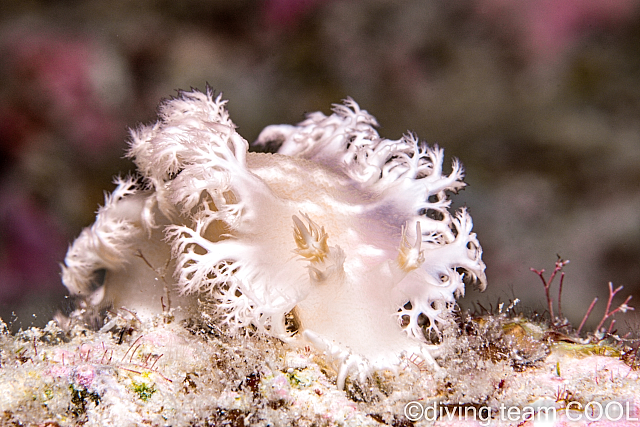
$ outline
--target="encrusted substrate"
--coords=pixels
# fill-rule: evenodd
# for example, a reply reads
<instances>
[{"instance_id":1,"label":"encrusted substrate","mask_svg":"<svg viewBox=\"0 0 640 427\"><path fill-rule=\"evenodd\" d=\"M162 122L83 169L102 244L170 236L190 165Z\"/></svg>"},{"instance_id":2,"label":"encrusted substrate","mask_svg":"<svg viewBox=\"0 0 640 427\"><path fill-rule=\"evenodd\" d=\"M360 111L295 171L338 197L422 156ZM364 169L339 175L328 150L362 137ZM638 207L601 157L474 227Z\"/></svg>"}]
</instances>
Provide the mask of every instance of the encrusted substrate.
<instances>
[{"instance_id":1,"label":"encrusted substrate","mask_svg":"<svg viewBox=\"0 0 640 427\"><path fill-rule=\"evenodd\" d=\"M336 372L312 348L292 348L275 339L257 333L233 338L205 318L173 323L167 315L142 323L128 311L120 311L98 332L74 325L65 333L52 322L43 330L32 328L12 336L5 330L0 336L0 425L85 426L221 426L301 426L534 425L534 420L515 419L515 413L541 416L556 408L557 420L543 425L635 425L640 417L638 372L623 361L617 348L571 342L523 318L500 315L463 319L446 331L438 362L443 368L435 373L417 357L409 356L396 377L388 372L378 372L364 384L347 379L345 390L336 388ZM621 407L625 411L620 421L612 423L603 416L597 419L593 403L587 411L564 411L571 401L571 410L595 402L614 409ZM419 413L421 420L408 420ZM568 423L567 416L580 422ZM618 417L611 411L609 418Z\"/></svg>"}]
</instances>

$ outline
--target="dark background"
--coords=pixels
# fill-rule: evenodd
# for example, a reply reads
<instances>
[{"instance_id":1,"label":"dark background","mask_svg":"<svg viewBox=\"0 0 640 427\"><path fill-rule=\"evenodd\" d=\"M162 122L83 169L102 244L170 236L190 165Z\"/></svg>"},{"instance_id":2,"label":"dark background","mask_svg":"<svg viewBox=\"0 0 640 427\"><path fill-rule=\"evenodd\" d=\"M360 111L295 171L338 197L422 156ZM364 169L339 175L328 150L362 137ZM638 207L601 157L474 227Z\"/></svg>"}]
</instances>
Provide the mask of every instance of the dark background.
<instances>
[{"instance_id":1,"label":"dark background","mask_svg":"<svg viewBox=\"0 0 640 427\"><path fill-rule=\"evenodd\" d=\"M526 307L545 310L543 287L529 267L552 269L557 255L569 260L562 308L576 326L594 296L601 296L591 321L595 325L603 314L609 280L625 287L616 301L632 293L640 301L640 9L636 0L480 0L460 2L375 0L371 1L290 0L72 1L3 0L0 7L0 316L17 327L45 324L56 310L69 307L58 271L67 247L82 228L91 224L104 190L112 191L111 176L131 170L130 162L122 158L129 128L154 119L157 102L181 89L204 88L207 82L229 99L229 111L244 138L252 142L265 125L297 122L316 109L328 113L330 106L349 95L380 120L380 135L394 140L409 129L428 142L441 144L447 156L458 156L466 167L468 188L454 198L456 206L468 204L484 253L489 283L485 296L469 288L464 304L480 300L485 305L518 296ZM618 318L637 329L635 313Z\"/></svg>"}]
</instances>

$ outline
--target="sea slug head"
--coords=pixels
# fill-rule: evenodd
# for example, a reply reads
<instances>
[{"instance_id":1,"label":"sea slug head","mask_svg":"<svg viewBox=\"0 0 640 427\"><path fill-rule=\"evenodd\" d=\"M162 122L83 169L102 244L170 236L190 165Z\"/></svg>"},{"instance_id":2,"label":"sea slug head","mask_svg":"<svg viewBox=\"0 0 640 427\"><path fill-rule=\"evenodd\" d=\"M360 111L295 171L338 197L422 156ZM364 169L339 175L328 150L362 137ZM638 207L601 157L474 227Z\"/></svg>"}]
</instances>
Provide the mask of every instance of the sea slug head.
<instances>
[{"instance_id":1,"label":"sea slug head","mask_svg":"<svg viewBox=\"0 0 640 427\"><path fill-rule=\"evenodd\" d=\"M333 114L313 113L296 126L276 125L264 128L255 145L281 146L276 154L248 152L248 145L229 118L223 99L210 92L185 92L161 105L158 122L133 130L129 154L137 165L139 178L122 183L98 214L95 225L83 232L70 249L63 270L63 282L89 306L99 304L141 305L133 308L154 310L131 296L162 276L166 285L161 289L188 306L190 295L211 299L214 312L230 331L240 332L250 327L289 342L309 342L325 353L338 370L338 385L342 387L348 374L366 375L376 369L396 369L407 354L420 354L429 361L428 330L438 331L468 282L485 289L486 283L482 253L466 208L451 214L449 194L464 187L462 165L454 159L450 174L443 173L444 152L438 147L429 147L410 133L395 141L378 136L376 119L350 99L334 107ZM100 287L91 282L97 271L107 271Z\"/></svg>"}]
</instances>

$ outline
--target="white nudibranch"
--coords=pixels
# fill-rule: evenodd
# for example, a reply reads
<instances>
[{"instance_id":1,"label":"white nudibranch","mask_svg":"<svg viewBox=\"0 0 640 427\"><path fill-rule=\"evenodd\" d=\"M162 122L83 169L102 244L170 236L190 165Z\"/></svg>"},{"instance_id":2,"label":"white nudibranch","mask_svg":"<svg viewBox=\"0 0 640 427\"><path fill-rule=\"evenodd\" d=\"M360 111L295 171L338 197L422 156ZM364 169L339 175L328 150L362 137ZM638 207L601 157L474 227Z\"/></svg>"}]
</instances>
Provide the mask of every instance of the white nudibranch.
<instances>
[{"instance_id":1,"label":"white nudibranch","mask_svg":"<svg viewBox=\"0 0 640 427\"><path fill-rule=\"evenodd\" d=\"M443 149L428 146L410 133L395 141L379 137L376 119L350 99L333 107L333 114L313 113L296 126L276 125L263 129L255 146L280 146L277 154L248 152L249 144L238 133L225 108L226 102L209 90L185 92L160 104L158 122L132 130L128 155L137 165L138 176L118 180L118 186L99 210L94 224L84 230L69 249L63 268L63 282L85 311L124 306L144 316L162 312L166 303L181 307L183 318L198 307L197 297L210 299L218 317L233 333L249 327L289 342L310 342L336 366L340 388L349 374L362 378L378 369L396 370L406 355L417 354L435 366L425 334L445 323L458 295L464 294L465 283L475 283L482 290L486 285L482 252L465 208L452 214L447 192L456 192L463 187L463 167L454 159L451 174L443 174ZM297 329L293 334L287 324L293 319Z\"/></svg>"}]
</instances>

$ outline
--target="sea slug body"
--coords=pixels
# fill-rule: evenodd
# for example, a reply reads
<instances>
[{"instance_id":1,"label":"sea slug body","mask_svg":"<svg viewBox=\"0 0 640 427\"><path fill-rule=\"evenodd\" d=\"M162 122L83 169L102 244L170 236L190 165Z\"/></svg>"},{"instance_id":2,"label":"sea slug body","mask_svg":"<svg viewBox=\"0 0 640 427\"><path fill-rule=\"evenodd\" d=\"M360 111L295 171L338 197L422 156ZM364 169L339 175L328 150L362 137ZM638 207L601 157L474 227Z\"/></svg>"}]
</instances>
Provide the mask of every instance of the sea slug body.
<instances>
[{"instance_id":1,"label":"sea slug body","mask_svg":"<svg viewBox=\"0 0 640 427\"><path fill-rule=\"evenodd\" d=\"M211 299L217 316L235 332L250 327L290 342L310 342L337 365L340 388L349 374L365 375L376 369L395 369L405 354L417 354L430 361L425 329L438 329L469 282L486 287L482 251L465 208L451 214L448 194L464 187L462 166L454 159L450 174L443 174L443 149L428 146L409 133L396 141L379 137L376 119L350 99L334 107L332 115L314 112L296 126L276 125L263 129L255 146L280 146L276 154L248 152L249 144L238 133L225 108L226 101L209 90L204 93L193 90L161 103L158 122L132 131L128 154L137 166L138 176L118 180L117 188L100 209L94 225L84 230L69 249L63 268L63 281L72 294L79 297L82 309L90 311L110 306L125 306L141 315L162 311L161 299L181 306L186 317L198 296ZM293 321L296 334L286 327Z\"/></svg>"}]
</instances>

